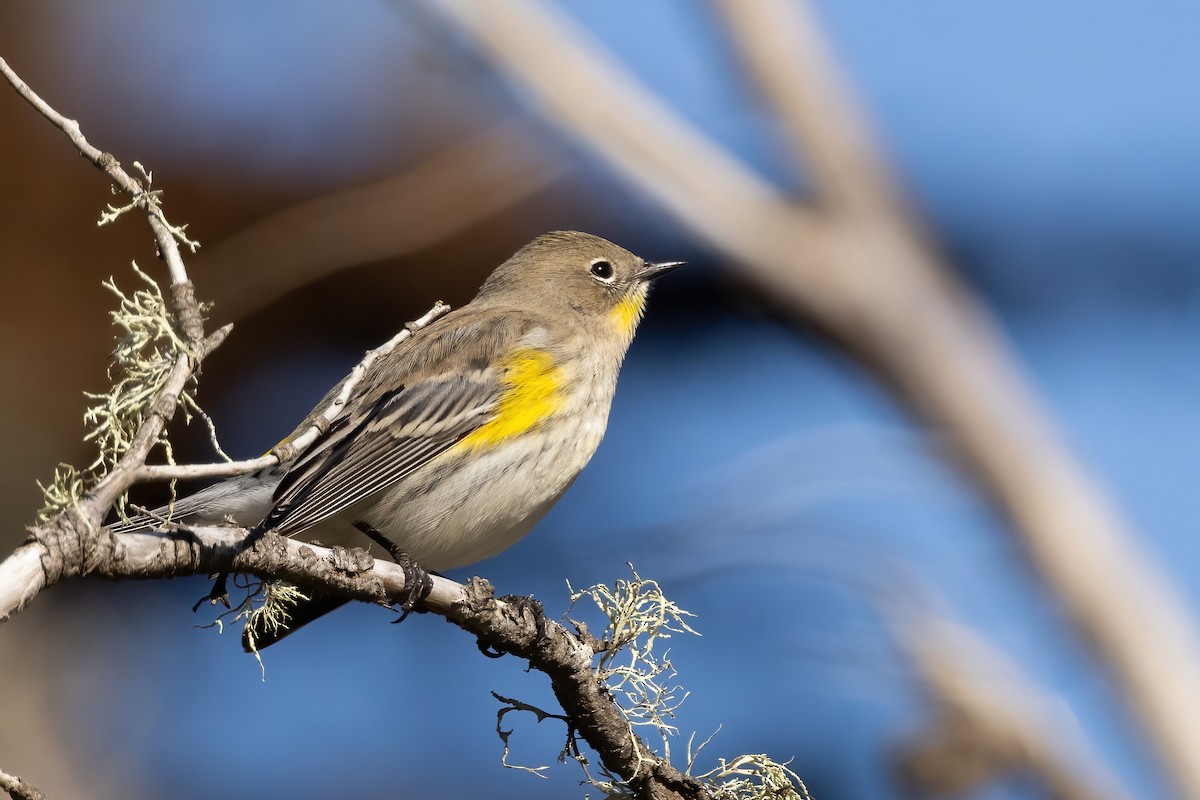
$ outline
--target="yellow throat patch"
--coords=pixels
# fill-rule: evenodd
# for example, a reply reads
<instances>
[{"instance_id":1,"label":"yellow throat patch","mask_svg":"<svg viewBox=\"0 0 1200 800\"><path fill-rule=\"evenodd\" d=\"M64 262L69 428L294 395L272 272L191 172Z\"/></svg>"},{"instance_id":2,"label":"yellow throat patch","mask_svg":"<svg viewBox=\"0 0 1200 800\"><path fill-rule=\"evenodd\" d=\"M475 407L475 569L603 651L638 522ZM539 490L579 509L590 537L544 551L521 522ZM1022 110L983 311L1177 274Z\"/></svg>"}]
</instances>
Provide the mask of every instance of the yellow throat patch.
<instances>
[{"instance_id":1,"label":"yellow throat patch","mask_svg":"<svg viewBox=\"0 0 1200 800\"><path fill-rule=\"evenodd\" d=\"M609 314L609 318L622 334L631 338L644 312L646 302L647 292L644 287L640 287L622 298Z\"/></svg>"},{"instance_id":2,"label":"yellow throat patch","mask_svg":"<svg viewBox=\"0 0 1200 800\"><path fill-rule=\"evenodd\" d=\"M469 449L491 447L535 429L547 418L559 410L563 401L562 393L563 375L550 354L544 351L530 348L517 351L504 364L506 390L501 395L494 417L462 440L458 445Z\"/></svg>"}]
</instances>

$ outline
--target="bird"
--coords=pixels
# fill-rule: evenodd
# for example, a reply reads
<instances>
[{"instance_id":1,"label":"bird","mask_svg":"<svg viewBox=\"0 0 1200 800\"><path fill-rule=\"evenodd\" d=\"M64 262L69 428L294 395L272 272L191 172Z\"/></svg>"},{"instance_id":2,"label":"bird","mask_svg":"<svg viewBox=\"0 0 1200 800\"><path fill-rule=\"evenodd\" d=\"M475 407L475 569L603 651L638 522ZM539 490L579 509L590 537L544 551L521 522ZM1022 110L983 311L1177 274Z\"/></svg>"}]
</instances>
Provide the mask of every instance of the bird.
<instances>
[{"instance_id":1,"label":"bird","mask_svg":"<svg viewBox=\"0 0 1200 800\"><path fill-rule=\"evenodd\" d=\"M268 532L331 538L356 529L384 547L405 568L408 586L428 594L428 573L468 566L502 552L527 534L568 489L595 453L604 435L620 369L644 313L651 284L684 262L650 262L599 236L577 231L554 231L535 238L493 270L471 302L440 317L376 359L357 384L324 435L287 462L225 480L166 506L114 526L117 531L152 527L166 517L179 524L234 524L252 529L247 542ZM258 651L346 602L339 597L316 595L292 608L286 628L245 632L243 646ZM303 434L344 384L340 382L282 443ZM423 597L409 596L403 605L406 613ZM223 575L209 597L224 595Z\"/></svg>"}]
</instances>

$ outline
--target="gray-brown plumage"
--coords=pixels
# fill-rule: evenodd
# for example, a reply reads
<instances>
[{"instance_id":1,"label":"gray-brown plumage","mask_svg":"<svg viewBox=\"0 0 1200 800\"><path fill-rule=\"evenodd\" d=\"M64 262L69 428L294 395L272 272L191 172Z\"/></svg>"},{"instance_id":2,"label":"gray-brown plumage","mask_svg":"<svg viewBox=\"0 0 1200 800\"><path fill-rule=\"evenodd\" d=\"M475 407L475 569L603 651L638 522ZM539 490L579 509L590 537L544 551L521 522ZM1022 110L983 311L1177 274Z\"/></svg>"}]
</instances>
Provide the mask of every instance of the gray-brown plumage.
<instances>
[{"instance_id":1,"label":"gray-brown plumage","mask_svg":"<svg viewBox=\"0 0 1200 800\"><path fill-rule=\"evenodd\" d=\"M428 569L443 570L469 564L500 552L526 534L571 484L593 454L603 435L619 369L642 314L650 281L679 265L650 263L599 237L577 232L556 232L536 238L496 269L469 304L442 317L378 359L357 386L326 434L288 464L218 484L174 504L175 520L215 523L230 518L243 525L290 535L307 531L321 537L338 528L370 529ZM312 413L317 415L340 388L339 384ZM312 414L292 434L308 429ZM137 519L133 525L148 527L148 519Z\"/></svg>"}]
</instances>

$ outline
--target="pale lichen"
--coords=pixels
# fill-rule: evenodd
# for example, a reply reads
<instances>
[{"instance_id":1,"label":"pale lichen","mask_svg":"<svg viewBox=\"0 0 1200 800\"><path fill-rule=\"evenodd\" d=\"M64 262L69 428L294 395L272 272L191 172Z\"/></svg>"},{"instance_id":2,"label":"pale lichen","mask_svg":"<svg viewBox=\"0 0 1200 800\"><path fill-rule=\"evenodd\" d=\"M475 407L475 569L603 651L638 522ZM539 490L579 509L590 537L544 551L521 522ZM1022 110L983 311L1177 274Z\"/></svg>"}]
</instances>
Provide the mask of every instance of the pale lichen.
<instances>
[{"instance_id":1,"label":"pale lichen","mask_svg":"<svg viewBox=\"0 0 1200 800\"><path fill-rule=\"evenodd\" d=\"M632 579L616 581L612 588L601 583L575 592L568 583L572 607L584 597L589 597L608 621L602 637L606 645L595 668L598 676L614 694L623 713L632 727L652 727L663 739L666 758L670 759L670 739L679 733L672 723L676 711L688 695L672 682L678 673L669 658L669 650L662 649L660 641L682 633L699 635L685 620L694 616L667 598L656 581L642 578L630 564Z\"/></svg>"},{"instance_id":2,"label":"pale lichen","mask_svg":"<svg viewBox=\"0 0 1200 800\"><path fill-rule=\"evenodd\" d=\"M686 621L694 616L666 597L656 581L643 579L630 564L632 579L617 581L612 588L602 584L571 592L572 607L583 597L589 597L608 621L603 636L604 647L595 669L598 677L608 686L630 726L631 737L638 726L653 728L663 740L663 760L671 761L671 740L679 734L672 720L688 694L673 682L677 673L666 651L655 651L659 641L680 633L698 634ZM716 768L694 776L703 783L712 800L812 800L801 779L786 765L759 753L718 760ZM588 760L581 754L575 757L585 772L585 782L608 797L623 800L637 796L629 779L623 779L600 766L600 777L590 774ZM686 773L692 776L696 758L704 745L694 751L689 739Z\"/></svg>"},{"instance_id":3,"label":"pale lichen","mask_svg":"<svg viewBox=\"0 0 1200 800\"><path fill-rule=\"evenodd\" d=\"M131 268L145 286L128 294L119 289L112 278L102 284L117 298L118 307L109 314L119 332L108 370L111 387L106 393L84 393L90 404L84 412L85 440L96 444L96 456L83 470L61 464L48 486L40 484L46 501L38 516L43 521L76 504L88 488L109 473L129 448L153 409L169 376L181 358L195 358L190 345L177 330L167 302L156 282L134 263ZM178 402L187 422L198 415L209 426L210 438L215 439L210 420L195 399L196 381L194 375L179 394ZM155 443L161 450L167 463L174 464L173 452L164 430ZM123 517L126 500L124 496L117 502L118 511Z\"/></svg>"},{"instance_id":4,"label":"pale lichen","mask_svg":"<svg viewBox=\"0 0 1200 800\"><path fill-rule=\"evenodd\" d=\"M803 782L788 766L790 762L780 763L763 754L747 754L729 760L718 758L718 766L706 773L695 776L707 785L711 800L813 800Z\"/></svg>"}]
</instances>

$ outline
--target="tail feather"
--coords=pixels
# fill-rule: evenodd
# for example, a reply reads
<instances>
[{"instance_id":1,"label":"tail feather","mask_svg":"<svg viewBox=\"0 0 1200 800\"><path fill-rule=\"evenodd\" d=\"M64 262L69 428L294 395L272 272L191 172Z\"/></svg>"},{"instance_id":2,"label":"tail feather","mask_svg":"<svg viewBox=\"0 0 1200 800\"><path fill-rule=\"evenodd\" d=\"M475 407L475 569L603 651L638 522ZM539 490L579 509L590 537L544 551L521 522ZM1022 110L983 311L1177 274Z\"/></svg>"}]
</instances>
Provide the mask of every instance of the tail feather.
<instances>
[{"instance_id":1,"label":"tail feather","mask_svg":"<svg viewBox=\"0 0 1200 800\"><path fill-rule=\"evenodd\" d=\"M164 520L184 524L220 524L229 519L245 527L253 526L262 520L271 510L274 490L283 476L283 471L278 465L254 473L227 479L178 500L172 504L161 506L149 512L115 522L108 527L115 533L125 533L156 529Z\"/></svg>"},{"instance_id":2,"label":"tail feather","mask_svg":"<svg viewBox=\"0 0 1200 800\"><path fill-rule=\"evenodd\" d=\"M250 653L259 651L279 641L301 627L339 608L349 602L345 598L317 593L308 599L300 601L288 611L289 617L285 625L270 625L264 616L258 615L251 618L242 634L242 645L245 652Z\"/></svg>"}]
</instances>

